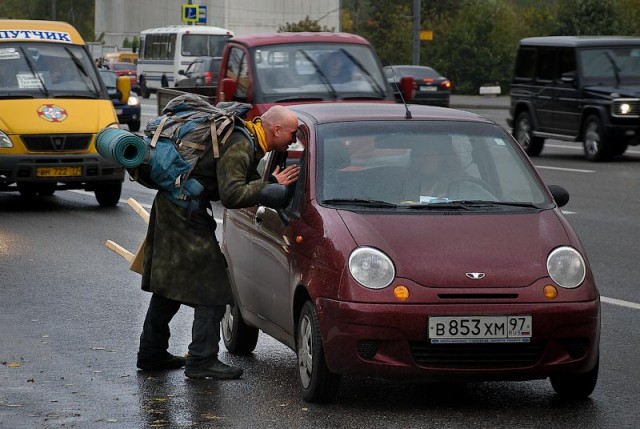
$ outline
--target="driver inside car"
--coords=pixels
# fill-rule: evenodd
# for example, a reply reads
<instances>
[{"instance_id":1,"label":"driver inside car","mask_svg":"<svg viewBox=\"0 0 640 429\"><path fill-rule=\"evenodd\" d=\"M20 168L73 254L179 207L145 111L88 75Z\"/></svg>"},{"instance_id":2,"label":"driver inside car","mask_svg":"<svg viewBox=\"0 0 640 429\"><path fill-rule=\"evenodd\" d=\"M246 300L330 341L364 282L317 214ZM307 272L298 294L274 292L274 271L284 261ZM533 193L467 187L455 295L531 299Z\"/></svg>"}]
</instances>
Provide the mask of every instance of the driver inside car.
<instances>
[{"instance_id":1,"label":"driver inside car","mask_svg":"<svg viewBox=\"0 0 640 429\"><path fill-rule=\"evenodd\" d=\"M439 135L411 149L408 179L403 182L403 189L404 203L426 203L443 202L455 200L488 200L492 201L496 199L486 184L481 180L465 172L459 153L455 150L450 136Z\"/></svg>"}]
</instances>

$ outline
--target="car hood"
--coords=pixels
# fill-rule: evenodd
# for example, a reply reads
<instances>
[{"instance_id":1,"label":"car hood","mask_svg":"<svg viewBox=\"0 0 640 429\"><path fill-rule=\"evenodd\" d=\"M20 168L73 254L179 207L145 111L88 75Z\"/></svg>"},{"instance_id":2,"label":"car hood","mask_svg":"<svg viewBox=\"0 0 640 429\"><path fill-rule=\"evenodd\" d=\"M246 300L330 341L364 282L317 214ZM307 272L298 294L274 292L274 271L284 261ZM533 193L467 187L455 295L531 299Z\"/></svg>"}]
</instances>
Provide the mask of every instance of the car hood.
<instances>
[{"instance_id":1,"label":"car hood","mask_svg":"<svg viewBox=\"0 0 640 429\"><path fill-rule=\"evenodd\" d=\"M339 213L358 246L371 246L384 251L394 262L397 278L406 278L424 286L464 288L483 287L524 287L547 275L546 260L549 252L558 246L569 244L569 237L556 213L552 210L528 214L477 214L463 215L456 213L440 215L398 215L357 213L343 210ZM484 273L483 279L470 279L466 273Z\"/></svg>"},{"instance_id":2,"label":"car hood","mask_svg":"<svg viewBox=\"0 0 640 429\"><path fill-rule=\"evenodd\" d=\"M16 99L2 102L11 102L11 109L4 109L0 122L0 128L9 134L22 134L26 135L39 134L56 134L63 133L86 134L95 134L100 129L116 121L111 100L47 99Z\"/></svg>"},{"instance_id":3,"label":"car hood","mask_svg":"<svg viewBox=\"0 0 640 429\"><path fill-rule=\"evenodd\" d=\"M587 86L583 89L586 91L594 94L606 96L608 98L613 96L611 94L619 94L612 97L615 97L631 97L635 98L640 97L640 85L622 85L617 87L611 86Z\"/></svg>"}]
</instances>

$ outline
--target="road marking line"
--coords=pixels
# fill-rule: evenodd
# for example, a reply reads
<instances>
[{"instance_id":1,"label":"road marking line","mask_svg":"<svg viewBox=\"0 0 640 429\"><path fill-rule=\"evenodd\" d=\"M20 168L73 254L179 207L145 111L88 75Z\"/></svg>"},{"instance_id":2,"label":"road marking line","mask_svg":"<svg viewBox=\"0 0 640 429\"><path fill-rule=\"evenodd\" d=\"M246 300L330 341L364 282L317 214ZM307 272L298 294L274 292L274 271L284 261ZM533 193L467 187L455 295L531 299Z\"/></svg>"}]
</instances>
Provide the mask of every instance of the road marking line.
<instances>
[{"instance_id":1,"label":"road marking line","mask_svg":"<svg viewBox=\"0 0 640 429\"><path fill-rule=\"evenodd\" d=\"M576 212L570 211L561 210L563 211L561 212L565 215L571 215L576 214Z\"/></svg>"},{"instance_id":2,"label":"road marking line","mask_svg":"<svg viewBox=\"0 0 640 429\"><path fill-rule=\"evenodd\" d=\"M558 167L546 166L542 166L536 165L536 168L540 169L544 169L555 170L572 172L587 173L595 173L595 171L593 170L578 169L568 168Z\"/></svg>"},{"instance_id":3,"label":"road marking line","mask_svg":"<svg viewBox=\"0 0 640 429\"><path fill-rule=\"evenodd\" d=\"M606 303L620 306L640 310L640 304L622 300L601 296L601 302L605 302Z\"/></svg>"},{"instance_id":4,"label":"road marking line","mask_svg":"<svg viewBox=\"0 0 640 429\"><path fill-rule=\"evenodd\" d=\"M585 149L580 145L571 146L567 145L563 145L545 144L545 148L550 147L548 148L569 149L578 151L582 151ZM625 152L625 154L640 154L640 151L636 150L628 149Z\"/></svg>"}]
</instances>

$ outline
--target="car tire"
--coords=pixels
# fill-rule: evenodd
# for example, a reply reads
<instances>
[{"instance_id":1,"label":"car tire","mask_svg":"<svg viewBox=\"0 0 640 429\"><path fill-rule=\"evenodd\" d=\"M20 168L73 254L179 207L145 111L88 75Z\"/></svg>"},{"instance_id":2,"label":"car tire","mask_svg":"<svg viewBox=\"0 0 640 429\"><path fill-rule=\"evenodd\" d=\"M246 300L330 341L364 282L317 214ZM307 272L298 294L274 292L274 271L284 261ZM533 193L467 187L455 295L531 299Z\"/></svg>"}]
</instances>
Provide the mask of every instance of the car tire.
<instances>
[{"instance_id":1,"label":"car tire","mask_svg":"<svg viewBox=\"0 0 640 429\"><path fill-rule=\"evenodd\" d=\"M221 322L221 329L223 341L225 346L230 353L237 355L246 355L252 353L256 347L259 335L259 329L246 325L236 304L226 306L226 311Z\"/></svg>"},{"instance_id":2,"label":"car tire","mask_svg":"<svg viewBox=\"0 0 640 429\"><path fill-rule=\"evenodd\" d=\"M544 139L533 135L533 128L530 116L527 111L522 111L517 117L514 129L514 136L522 148L530 156L538 156L542 151L544 144Z\"/></svg>"},{"instance_id":3,"label":"car tire","mask_svg":"<svg viewBox=\"0 0 640 429\"><path fill-rule=\"evenodd\" d=\"M303 399L308 402L327 402L332 400L337 393L339 387L340 375L330 372L326 364L318 317L313 304L308 300L303 306L296 328L296 343L298 367L298 379L302 392Z\"/></svg>"},{"instance_id":4,"label":"car tire","mask_svg":"<svg viewBox=\"0 0 640 429\"><path fill-rule=\"evenodd\" d=\"M141 124L141 122L139 121L135 121L127 124L130 131L135 132L139 131Z\"/></svg>"},{"instance_id":5,"label":"car tire","mask_svg":"<svg viewBox=\"0 0 640 429\"><path fill-rule=\"evenodd\" d=\"M17 188L21 196L28 199L34 198L37 196L38 192L36 185L35 185L31 183L18 183Z\"/></svg>"},{"instance_id":6,"label":"car tire","mask_svg":"<svg viewBox=\"0 0 640 429\"><path fill-rule=\"evenodd\" d=\"M167 88L169 85L167 76L163 74L161 78L161 84L162 88Z\"/></svg>"},{"instance_id":7,"label":"car tire","mask_svg":"<svg viewBox=\"0 0 640 429\"><path fill-rule=\"evenodd\" d=\"M598 380L599 364L599 358L594 368L586 373L571 375L567 375L551 376L550 379L551 384L555 392L560 396L569 399L583 399L588 397L594 390Z\"/></svg>"},{"instance_id":8,"label":"car tire","mask_svg":"<svg viewBox=\"0 0 640 429\"><path fill-rule=\"evenodd\" d=\"M596 115L590 115L585 119L583 130L583 145L586 158L592 162L597 162L609 160L612 156L612 152L603 135L601 122L599 117Z\"/></svg>"},{"instance_id":9,"label":"car tire","mask_svg":"<svg viewBox=\"0 0 640 429\"><path fill-rule=\"evenodd\" d=\"M39 196L51 196L55 193L56 189L56 183L47 183L45 184L41 184L37 186L37 192Z\"/></svg>"},{"instance_id":10,"label":"car tire","mask_svg":"<svg viewBox=\"0 0 640 429\"><path fill-rule=\"evenodd\" d=\"M618 156L618 155L622 155L624 154L628 147L628 143L624 142L615 142L612 149L612 154Z\"/></svg>"},{"instance_id":11,"label":"car tire","mask_svg":"<svg viewBox=\"0 0 640 429\"><path fill-rule=\"evenodd\" d=\"M94 191L96 199L101 207L112 207L117 205L119 201L121 194L122 187L122 183L118 182L116 183L107 183L101 184L96 187Z\"/></svg>"},{"instance_id":12,"label":"car tire","mask_svg":"<svg viewBox=\"0 0 640 429\"><path fill-rule=\"evenodd\" d=\"M140 89L141 95L144 99L148 99L150 96L150 91L147 86L146 83L146 79L143 77L141 77L140 80Z\"/></svg>"}]
</instances>

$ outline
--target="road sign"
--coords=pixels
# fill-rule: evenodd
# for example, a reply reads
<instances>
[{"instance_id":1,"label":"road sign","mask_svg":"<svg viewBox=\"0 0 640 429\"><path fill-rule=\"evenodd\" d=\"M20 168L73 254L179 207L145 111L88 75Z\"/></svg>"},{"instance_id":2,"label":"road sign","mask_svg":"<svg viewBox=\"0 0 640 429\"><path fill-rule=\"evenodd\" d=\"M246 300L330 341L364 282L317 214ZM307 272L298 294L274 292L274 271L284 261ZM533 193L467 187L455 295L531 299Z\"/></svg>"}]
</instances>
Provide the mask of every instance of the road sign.
<instances>
[{"instance_id":1,"label":"road sign","mask_svg":"<svg viewBox=\"0 0 640 429\"><path fill-rule=\"evenodd\" d=\"M199 5L199 18L197 24L199 24L206 25L207 21L207 6L205 5Z\"/></svg>"},{"instance_id":2,"label":"road sign","mask_svg":"<svg viewBox=\"0 0 640 429\"><path fill-rule=\"evenodd\" d=\"M422 30L424 31L420 31L420 40L423 41L428 41L433 40L433 31L428 31Z\"/></svg>"},{"instance_id":3,"label":"road sign","mask_svg":"<svg viewBox=\"0 0 640 429\"><path fill-rule=\"evenodd\" d=\"M189 4L182 4L182 22L190 22L195 23L199 21L199 5Z\"/></svg>"}]
</instances>

